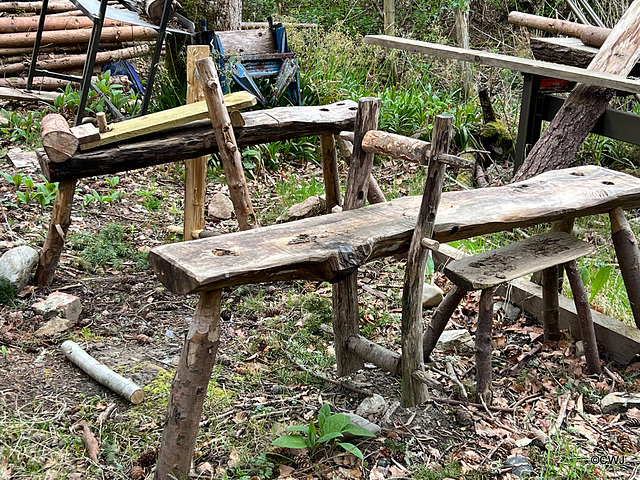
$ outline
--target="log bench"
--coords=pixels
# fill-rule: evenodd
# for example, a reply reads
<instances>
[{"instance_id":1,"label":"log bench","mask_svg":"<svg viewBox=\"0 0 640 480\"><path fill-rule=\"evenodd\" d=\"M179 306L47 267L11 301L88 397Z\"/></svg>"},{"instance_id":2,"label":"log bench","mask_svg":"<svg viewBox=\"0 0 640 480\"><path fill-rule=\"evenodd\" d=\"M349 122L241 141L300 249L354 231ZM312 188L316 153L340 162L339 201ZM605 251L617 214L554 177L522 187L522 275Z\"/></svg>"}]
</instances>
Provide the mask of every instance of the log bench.
<instances>
[{"instance_id":1,"label":"log bench","mask_svg":"<svg viewBox=\"0 0 640 480\"><path fill-rule=\"evenodd\" d=\"M180 465L188 471L190 456L184 453L192 451L205 393L220 338L220 299L223 288L266 282L300 280L338 282L357 272L358 267L372 260L406 253L409 249L422 197L403 197L387 202L332 214L215 237L156 247L149 254L150 265L162 283L172 292L183 295L199 293L200 297L184 346L169 402L167 424L163 437L176 444L172 451L181 453L159 461L159 468L166 472L171 466ZM617 250L633 248L622 210L640 207L640 179L600 167L588 166L548 172L525 181L494 188L442 193L432 238L441 243L538 224L609 212L616 230L612 237ZM335 342L353 350L363 347L358 335L340 336L342 330L336 330ZM618 254L622 269L634 271L633 257ZM374 350L370 350L371 357L365 360L381 363ZM612 345L610 352L613 356L618 345ZM337 363L344 360L337 354Z\"/></svg>"}]
</instances>

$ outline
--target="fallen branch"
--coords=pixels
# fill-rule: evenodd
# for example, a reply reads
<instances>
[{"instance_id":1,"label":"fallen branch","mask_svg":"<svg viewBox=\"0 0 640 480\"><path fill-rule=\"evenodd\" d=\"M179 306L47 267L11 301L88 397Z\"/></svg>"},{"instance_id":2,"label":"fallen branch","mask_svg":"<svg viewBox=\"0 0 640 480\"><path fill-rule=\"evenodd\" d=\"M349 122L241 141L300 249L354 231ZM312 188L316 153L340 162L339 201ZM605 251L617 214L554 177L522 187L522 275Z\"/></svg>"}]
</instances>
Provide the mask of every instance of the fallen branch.
<instances>
[{"instance_id":1,"label":"fallen branch","mask_svg":"<svg viewBox=\"0 0 640 480\"><path fill-rule=\"evenodd\" d=\"M61 349L64 355L73 363L95 380L128 400L134 404L138 404L142 402L144 398L144 393L141 387L111 370L105 365L101 363L87 353L78 345L75 342L68 340L61 345Z\"/></svg>"}]
</instances>

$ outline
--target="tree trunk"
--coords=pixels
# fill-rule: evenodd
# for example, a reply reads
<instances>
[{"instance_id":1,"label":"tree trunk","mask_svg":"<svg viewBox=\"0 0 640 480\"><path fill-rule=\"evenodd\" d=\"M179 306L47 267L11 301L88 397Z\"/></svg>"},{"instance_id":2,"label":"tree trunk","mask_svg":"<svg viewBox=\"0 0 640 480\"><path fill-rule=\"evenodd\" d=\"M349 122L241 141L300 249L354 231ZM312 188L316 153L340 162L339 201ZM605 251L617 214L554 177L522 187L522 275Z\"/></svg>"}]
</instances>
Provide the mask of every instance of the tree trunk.
<instances>
[{"instance_id":1,"label":"tree trunk","mask_svg":"<svg viewBox=\"0 0 640 480\"><path fill-rule=\"evenodd\" d=\"M514 181L524 180L549 170L569 167L582 143L606 108L613 94L613 90L580 84L573 91L540 139L534 146L515 176ZM631 71L640 57L640 0L636 0L630 7L611 33L589 66L589 70L625 76Z\"/></svg>"},{"instance_id":2,"label":"tree trunk","mask_svg":"<svg viewBox=\"0 0 640 480\"><path fill-rule=\"evenodd\" d=\"M225 31L230 30L238 30L241 28L242 14L242 0L210 0L209 4L211 9L215 15L214 21L209 23L209 30L215 30Z\"/></svg>"},{"instance_id":3,"label":"tree trunk","mask_svg":"<svg viewBox=\"0 0 640 480\"><path fill-rule=\"evenodd\" d=\"M43 31L68 30L86 28L92 28L93 22L90 18L83 16L75 16L70 15L57 17L47 16ZM32 32L37 30L39 21L39 16L13 16L0 18L0 33ZM117 27L125 25L124 22L105 18L103 27Z\"/></svg>"},{"instance_id":4,"label":"tree trunk","mask_svg":"<svg viewBox=\"0 0 640 480\"><path fill-rule=\"evenodd\" d=\"M73 156L79 148L79 141L73 134L66 120L62 115L56 114L48 114L41 120L41 138L42 144L49 158L53 162L64 162Z\"/></svg>"},{"instance_id":5,"label":"tree trunk","mask_svg":"<svg viewBox=\"0 0 640 480\"><path fill-rule=\"evenodd\" d=\"M101 41L110 42L120 41L147 40L153 39L157 36L157 32L152 28L136 26L128 27L107 27L102 29L101 36ZM88 42L91 36L92 28L82 28L75 30L66 30L44 31L41 40L42 44L62 44ZM33 46L37 32L28 32L26 33L8 33L0 34L0 44L3 47L14 47Z\"/></svg>"}]
</instances>

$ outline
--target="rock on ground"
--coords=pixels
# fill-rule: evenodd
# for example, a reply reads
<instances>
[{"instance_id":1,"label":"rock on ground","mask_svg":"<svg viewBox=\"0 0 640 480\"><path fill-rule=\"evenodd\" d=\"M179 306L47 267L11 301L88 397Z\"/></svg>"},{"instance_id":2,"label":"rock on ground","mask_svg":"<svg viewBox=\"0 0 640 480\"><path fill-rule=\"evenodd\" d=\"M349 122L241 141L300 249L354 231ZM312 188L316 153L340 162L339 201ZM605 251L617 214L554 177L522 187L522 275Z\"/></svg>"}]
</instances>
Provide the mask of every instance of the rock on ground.
<instances>
[{"instance_id":1,"label":"rock on ground","mask_svg":"<svg viewBox=\"0 0 640 480\"><path fill-rule=\"evenodd\" d=\"M368 397L360 403L356 410L356 414L366 418L370 415L374 415L381 414L385 410L387 406L387 402L380 394L374 394L370 397Z\"/></svg>"},{"instance_id":2,"label":"rock on ground","mask_svg":"<svg viewBox=\"0 0 640 480\"><path fill-rule=\"evenodd\" d=\"M74 327L76 323L76 321L56 316L50 320L35 332L35 336L40 337L50 337L56 334L64 332Z\"/></svg>"},{"instance_id":3,"label":"rock on ground","mask_svg":"<svg viewBox=\"0 0 640 480\"><path fill-rule=\"evenodd\" d=\"M425 283L423 287L422 304L424 308L436 307L442 302L443 298L443 292L438 286L426 283Z\"/></svg>"},{"instance_id":4,"label":"rock on ground","mask_svg":"<svg viewBox=\"0 0 640 480\"><path fill-rule=\"evenodd\" d=\"M601 400L600 404L602 411L602 413L607 414L618 412L623 412L632 408L640 408L640 394L636 393L616 392L612 392L607 395Z\"/></svg>"},{"instance_id":5,"label":"rock on ground","mask_svg":"<svg viewBox=\"0 0 640 480\"><path fill-rule=\"evenodd\" d=\"M208 206L208 215L216 218L222 220L226 220L231 219L234 211L233 204L230 198L222 192L217 192L212 198Z\"/></svg>"},{"instance_id":6,"label":"rock on ground","mask_svg":"<svg viewBox=\"0 0 640 480\"><path fill-rule=\"evenodd\" d=\"M436 348L442 351L454 350L460 353L473 353L475 349L475 343L467 329L462 329L460 330L445 330L440 337L436 345Z\"/></svg>"},{"instance_id":7,"label":"rock on ground","mask_svg":"<svg viewBox=\"0 0 640 480\"><path fill-rule=\"evenodd\" d=\"M309 217L318 214L323 208L323 203L321 198L317 196L311 196L301 202L290 207L287 213L288 218L293 219L300 219Z\"/></svg>"},{"instance_id":8,"label":"rock on ground","mask_svg":"<svg viewBox=\"0 0 640 480\"><path fill-rule=\"evenodd\" d=\"M47 319L56 315L74 322L78 320L82 311L82 305L80 299L75 296L60 292L53 292L45 299L33 305L33 307L36 313L42 315Z\"/></svg>"},{"instance_id":9,"label":"rock on ground","mask_svg":"<svg viewBox=\"0 0 640 480\"><path fill-rule=\"evenodd\" d=\"M39 260L39 255L37 251L31 247L27 246L19 246L8 251L0 257L0 277L6 278L17 291L22 290L27 284Z\"/></svg>"}]
</instances>

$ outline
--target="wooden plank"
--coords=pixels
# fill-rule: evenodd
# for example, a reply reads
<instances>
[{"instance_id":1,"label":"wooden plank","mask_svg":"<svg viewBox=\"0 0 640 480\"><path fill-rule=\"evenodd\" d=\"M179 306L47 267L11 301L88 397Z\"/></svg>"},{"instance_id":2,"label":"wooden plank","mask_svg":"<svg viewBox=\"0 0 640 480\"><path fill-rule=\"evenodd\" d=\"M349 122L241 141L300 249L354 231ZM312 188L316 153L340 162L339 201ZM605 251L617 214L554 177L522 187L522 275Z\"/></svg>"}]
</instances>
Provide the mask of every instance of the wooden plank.
<instances>
[{"instance_id":1,"label":"wooden plank","mask_svg":"<svg viewBox=\"0 0 640 480\"><path fill-rule=\"evenodd\" d=\"M597 340L609 357L622 364L628 364L636 359L636 356L640 354L640 330L630 326L618 320L592 310L592 314ZM496 290L496 294L506 296L508 301L519 306L535 317L541 318L543 308L542 287L530 281L521 278L500 286ZM578 318L574 302L563 296L559 297L559 326L563 329L567 329L575 336L579 336ZM465 253L448 245L440 245L438 252L434 254L434 260L437 266L446 264L453 259L460 259L466 257Z\"/></svg>"},{"instance_id":2,"label":"wooden plank","mask_svg":"<svg viewBox=\"0 0 640 480\"><path fill-rule=\"evenodd\" d=\"M598 48L588 46L583 44L579 39L562 37L532 37L529 41L531 51L535 59L538 60L583 68L587 67L598 52ZM635 67L631 71L630 76L635 77L640 76L640 64L636 63Z\"/></svg>"},{"instance_id":3,"label":"wooden plank","mask_svg":"<svg viewBox=\"0 0 640 480\"><path fill-rule=\"evenodd\" d=\"M550 232L533 236L512 244L452 262L446 266L444 272L452 282L468 290L482 290L557 265L563 264L589 254L595 250L594 246L571 235L563 232Z\"/></svg>"},{"instance_id":4,"label":"wooden plank","mask_svg":"<svg viewBox=\"0 0 640 480\"><path fill-rule=\"evenodd\" d=\"M640 93L640 81L632 80L614 74L598 72L570 66L561 66L553 63L516 57L500 54L443 45L382 35L367 35L364 39L365 43L384 47L425 54L443 58L454 59L484 65L509 69L515 71L556 78L602 87L620 90L635 93Z\"/></svg>"},{"instance_id":5,"label":"wooden plank","mask_svg":"<svg viewBox=\"0 0 640 480\"><path fill-rule=\"evenodd\" d=\"M98 175L104 175L193 158L218 151L215 135L208 119L184 125L165 131L134 138L118 144L106 145L90 151L76 153L71 159L61 164L51 163L42 149L38 151L42 172L49 181L58 181L81 178ZM300 107L282 107L261 111L246 112L241 114L245 125L234 129L239 147L314 135L337 134L341 131L353 129L357 106L351 99L327 105Z\"/></svg>"},{"instance_id":6,"label":"wooden plank","mask_svg":"<svg viewBox=\"0 0 640 480\"><path fill-rule=\"evenodd\" d=\"M222 45L225 56L234 55L256 55L272 53L278 53L275 36L269 29L256 29L253 30L220 31L216 33Z\"/></svg>"},{"instance_id":7,"label":"wooden plank","mask_svg":"<svg viewBox=\"0 0 640 480\"><path fill-rule=\"evenodd\" d=\"M0 87L0 98L5 99L19 101L41 101L49 103L53 103L56 98L61 95L61 93L55 92L51 92L35 91L27 92L23 90L9 87Z\"/></svg>"},{"instance_id":8,"label":"wooden plank","mask_svg":"<svg viewBox=\"0 0 640 480\"><path fill-rule=\"evenodd\" d=\"M367 261L406 252L415 226L421 196L400 198L385 203L370 205L354 211L348 211L180 244L163 245L152 250L149 256L150 264L162 282L175 293L184 294L218 288L271 281L300 279L319 280L334 282L345 277ZM523 182L492 188L443 193L436 222L435 239L441 243L541 223L594 214L606 213L617 207L627 209L640 207L640 179L618 172L594 166L586 166L548 172Z\"/></svg>"},{"instance_id":9,"label":"wooden plank","mask_svg":"<svg viewBox=\"0 0 640 480\"><path fill-rule=\"evenodd\" d=\"M207 102L202 101L138 117L110 125L111 131L101 135L100 140L81 145L81 150L92 150L99 147L119 142L136 137L173 128L194 121L208 118ZM239 110L256 105L256 99L252 94L242 91L223 96L228 110Z\"/></svg>"}]
</instances>

